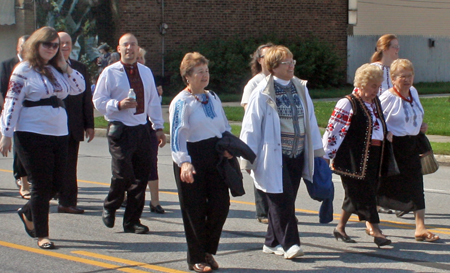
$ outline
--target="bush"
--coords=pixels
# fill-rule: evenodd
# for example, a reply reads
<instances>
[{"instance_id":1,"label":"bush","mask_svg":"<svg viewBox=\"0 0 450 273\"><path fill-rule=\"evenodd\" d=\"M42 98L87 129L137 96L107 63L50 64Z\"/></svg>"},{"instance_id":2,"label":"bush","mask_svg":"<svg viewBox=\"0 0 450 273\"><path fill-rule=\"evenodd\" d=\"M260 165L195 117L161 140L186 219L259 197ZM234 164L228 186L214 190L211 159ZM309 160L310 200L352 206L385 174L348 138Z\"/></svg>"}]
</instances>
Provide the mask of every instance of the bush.
<instances>
[{"instance_id":1,"label":"bush","mask_svg":"<svg viewBox=\"0 0 450 273\"><path fill-rule=\"evenodd\" d=\"M287 46L292 52L297 62L295 70L295 75L301 78L309 81L308 88L320 88L335 87L345 83L345 66L342 59L338 56L334 46L315 37L303 38L299 37L291 38L280 38L273 36L264 36L256 39L252 38L243 40L242 38L235 37L228 40L218 39L210 41L201 41L196 45L189 47L184 47L169 53L167 59L167 69L170 80L169 87L167 90L169 95L173 95L177 93L185 87L179 73L179 69L180 63L184 55L188 52L197 51L210 60L209 68L211 76L208 88L222 94L241 94L244 86L251 77L251 73L249 64L251 60L250 56L256 49L259 45L270 42Z\"/></svg>"}]
</instances>

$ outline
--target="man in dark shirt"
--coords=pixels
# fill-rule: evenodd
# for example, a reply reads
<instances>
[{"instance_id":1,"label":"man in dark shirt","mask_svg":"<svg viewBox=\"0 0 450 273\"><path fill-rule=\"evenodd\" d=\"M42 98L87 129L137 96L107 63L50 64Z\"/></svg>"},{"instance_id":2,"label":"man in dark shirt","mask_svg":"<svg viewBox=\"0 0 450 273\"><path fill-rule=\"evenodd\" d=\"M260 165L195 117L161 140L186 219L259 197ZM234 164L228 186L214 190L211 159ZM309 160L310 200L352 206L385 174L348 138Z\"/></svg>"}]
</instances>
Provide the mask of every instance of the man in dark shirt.
<instances>
[{"instance_id":1,"label":"man in dark shirt","mask_svg":"<svg viewBox=\"0 0 450 273\"><path fill-rule=\"evenodd\" d=\"M77 161L80 141L84 141L84 134L89 142L93 139L95 134L94 129L94 123L92 97L90 90L90 85L89 76L85 65L69 58L72 50L72 40L69 34L65 32L59 32L60 42L60 49L67 63L74 69L81 73L84 77L87 91L75 96L68 96L64 101L68 117L69 143L67 167L65 181L59 194L59 200L58 213L64 213L81 214L85 211L77 207L77 196L78 192L77 177Z\"/></svg>"}]
</instances>

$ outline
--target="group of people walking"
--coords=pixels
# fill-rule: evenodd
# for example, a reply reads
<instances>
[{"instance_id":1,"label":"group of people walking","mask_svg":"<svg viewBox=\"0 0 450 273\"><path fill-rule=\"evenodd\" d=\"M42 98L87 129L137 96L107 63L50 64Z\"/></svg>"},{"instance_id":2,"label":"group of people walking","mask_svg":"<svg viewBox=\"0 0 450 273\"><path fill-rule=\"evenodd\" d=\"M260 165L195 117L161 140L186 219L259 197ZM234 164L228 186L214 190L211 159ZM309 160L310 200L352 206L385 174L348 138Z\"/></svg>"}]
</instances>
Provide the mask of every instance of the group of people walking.
<instances>
[{"instance_id":1,"label":"group of people walking","mask_svg":"<svg viewBox=\"0 0 450 273\"><path fill-rule=\"evenodd\" d=\"M346 224L353 213L366 223L366 232L378 247L392 244L379 226L378 206L397 209L396 204L411 202L416 219L415 240L433 242L440 238L426 229L424 223L425 208L423 184L416 134L426 131L427 125L423 121L424 111L413 83L414 69L410 61L398 58L399 44L395 35L384 35L379 39L372 63L364 64L356 71L353 91L336 103L324 135L320 134L306 82L294 76L296 61L291 51L283 45L262 44L253 55L252 66L254 76L245 87L242 102L245 110L240 137L235 143L254 152L256 160L241 160L241 168L249 173L254 182L258 221L268 224L262 252L292 259L303 255L295 212L295 203L301 179L313 181L315 157L325 158L334 172L340 175L345 195L340 219L332 235L346 243L356 243L346 232ZM37 237L39 247L49 249L55 247L48 237L48 202L62 185L61 179L67 157L67 115L61 100L68 95L77 95L85 90L84 77L65 60L59 48L62 41L54 29L45 27L34 32L26 43L25 59L14 70L1 119L0 151L5 157L11 149L11 138L20 145L18 151L32 186L31 200L18 212L26 231L31 237ZM229 181L216 166L220 160L237 160L233 150L218 150L218 143L231 130L219 97L214 91L205 89L209 83L209 59L197 52L189 52L180 63L180 74L186 86L172 101L169 108L171 148L175 181L177 186L187 244L187 267L197 272L209 272L219 268L215 255L230 206ZM126 192L127 199L123 222L124 231L140 234L147 233L150 229L140 222L145 200L145 190L150 177L157 181L155 149L166 144L160 101L151 70L138 62L139 48L137 38L129 32L120 38L117 49L121 60L106 67L99 77L92 100L95 107L108 121L107 137L112 160L111 186L103 206L102 221L110 229L115 225L115 212L122 205ZM400 173L387 177L383 172L388 144L392 146Z\"/></svg>"}]
</instances>

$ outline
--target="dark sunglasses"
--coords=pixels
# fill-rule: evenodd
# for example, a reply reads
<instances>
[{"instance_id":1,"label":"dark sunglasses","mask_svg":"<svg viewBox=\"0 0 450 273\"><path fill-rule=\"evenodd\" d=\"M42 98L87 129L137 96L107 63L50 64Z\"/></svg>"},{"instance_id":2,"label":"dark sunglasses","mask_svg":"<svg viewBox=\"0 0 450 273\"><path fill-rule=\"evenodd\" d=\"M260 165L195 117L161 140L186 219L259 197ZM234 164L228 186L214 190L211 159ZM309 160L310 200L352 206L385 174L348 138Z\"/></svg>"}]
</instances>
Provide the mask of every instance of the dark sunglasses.
<instances>
[{"instance_id":1,"label":"dark sunglasses","mask_svg":"<svg viewBox=\"0 0 450 273\"><path fill-rule=\"evenodd\" d=\"M43 47L47 49L57 49L59 47L59 43L43 42L42 43Z\"/></svg>"}]
</instances>

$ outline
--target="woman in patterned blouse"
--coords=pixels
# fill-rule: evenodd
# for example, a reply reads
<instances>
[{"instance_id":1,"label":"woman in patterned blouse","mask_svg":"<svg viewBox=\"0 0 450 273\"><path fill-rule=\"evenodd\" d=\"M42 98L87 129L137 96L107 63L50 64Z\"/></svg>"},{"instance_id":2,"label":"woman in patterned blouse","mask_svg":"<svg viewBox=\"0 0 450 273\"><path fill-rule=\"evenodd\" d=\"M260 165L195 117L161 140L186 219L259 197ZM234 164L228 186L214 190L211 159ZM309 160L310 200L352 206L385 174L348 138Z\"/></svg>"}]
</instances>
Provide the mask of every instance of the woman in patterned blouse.
<instances>
[{"instance_id":1,"label":"woman in patterned blouse","mask_svg":"<svg viewBox=\"0 0 450 273\"><path fill-rule=\"evenodd\" d=\"M430 242L438 240L440 237L427 230L425 223L425 202L423 178L421 171L421 163L417 146L419 132L424 133L427 131L428 125L423 122L424 110L420 102L418 92L413 86L414 76L414 68L412 63L406 59L398 59L391 64L391 75L393 87L381 95L380 99L388 129L392 133L387 136L392 139L394 154L396 158L400 172L400 174L392 177L383 178L379 191L380 199L380 205L394 209L402 209L394 205L399 202L406 204L411 203L410 210L414 212L416 221L415 238L418 241L426 241Z\"/></svg>"},{"instance_id":2,"label":"woman in patterned blouse","mask_svg":"<svg viewBox=\"0 0 450 273\"><path fill-rule=\"evenodd\" d=\"M177 185L185 232L188 247L187 260L189 269L198 272L208 272L220 268L213 256L217 250L223 226L226 220L229 211L230 199L227 185L219 173L216 166L220 156L216 149L216 144L225 131L231 132L231 128L226 117L219 97L213 92L205 89L209 82L208 60L198 52L192 52L185 55L180 66L181 76L186 86L172 101L169 108L172 156L174 163L174 174ZM226 150L223 157L233 158Z\"/></svg>"},{"instance_id":3,"label":"woman in patterned blouse","mask_svg":"<svg viewBox=\"0 0 450 273\"><path fill-rule=\"evenodd\" d=\"M365 64L356 70L354 82L355 89L353 93L338 101L335 107L322 140L325 152L325 158L332 160L332 170L341 176L341 180L344 188L345 194L340 220L333 232L336 240L340 239L346 243L356 243L347 234L345 230L346 225L352 213L357 214L360 221L368 221L366 233L374 237L374 241L377 246L387 245L391 243L382 233L378 225L380 221L376 205L376 194L382 162L381 157L384 146L386 127L377 93L384 78L381 69L373 65Z\"/></svg>"},{"instance_id":4,"label":"woman in patterned blouse","mask_svg":"<svg viewBox=\"0 0 450 273\"><path fill-rule=\"evenodd\" d=\"M24 61L18 64L12 73L3 111L1 117L1 132L0 151L5 157L11 149L12 137L14 136L15 147L27 173L29 180L32 185L31 199L17 212L29 236L38 238L38 246L43 249L54 249L54 243L50 241L48 224L49 202L55 193L59 191L63 181L68 151L68 136L67 114L62 100L69 95L76 95L82 93L85 89L85 82L83 76L68 65L59 49L60 41L57 31L50 27L44 27L35 31L24 44Z\"/></svg>"}]
</instances>

